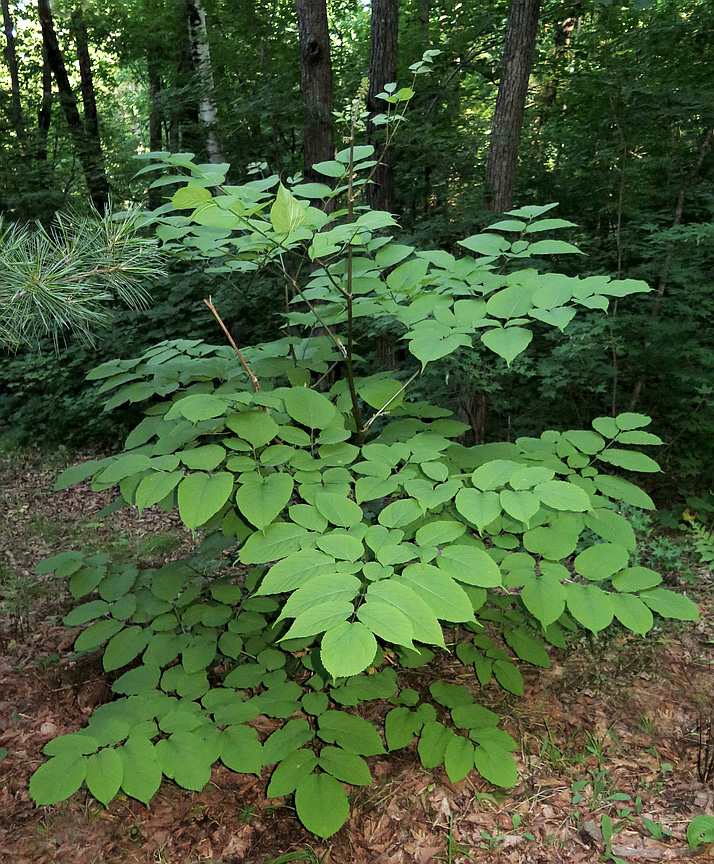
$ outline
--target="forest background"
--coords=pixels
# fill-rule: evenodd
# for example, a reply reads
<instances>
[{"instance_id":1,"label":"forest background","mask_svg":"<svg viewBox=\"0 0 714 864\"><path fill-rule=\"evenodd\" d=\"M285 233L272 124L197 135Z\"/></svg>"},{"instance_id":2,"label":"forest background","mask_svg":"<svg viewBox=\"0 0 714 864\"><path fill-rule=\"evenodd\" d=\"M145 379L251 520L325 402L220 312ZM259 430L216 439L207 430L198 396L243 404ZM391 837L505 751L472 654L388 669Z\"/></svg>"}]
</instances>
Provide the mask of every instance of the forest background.
<instances>
[{"instance_id":1,"label":"forest background","mask_svg":"<svg viewBox=\"0 0 714 864\"><path fill-rule=\"evenodd\" d=\"M586 255L553 257L544 266L559 272L646 279L653 292L614 302L608 315L584 313L564 329L538 335L507 376L504 361L459 351L414 384L415 396L428 394L470 424L472 441L511 440L544 428L586 427L594 416L637 410L653 416L652 429L667 442L657 457L665 470L660 500L669 502L675 491L702 493L714 480L714 450L711 445L714 352L711 279L713 81L712 3L700 0L571 3L491 0L485 3L373 0L243 2L160 0L25 4L2 1L5 42L0 74L0 210L7 223L50 220L56 211L122 208L127 201L157 207L176 187L150 186L156 175L137 175L136 155L152 151L196 153L196 161L230 163L229 183L278 172L286 183L298 176L342 146L338 115L363 88L370 112L384 110L375 95L387 82L413 83L408 67L433 50L433 73L422 78L370 195L372 206L394 210L405 241L427 249L454 250L457 240L495 221L510 206L559 202L552 215L577 224L566 234ZM152 305L145 311L119 311L94 345L71 339L56 348L52 338L3 358L0 385L0 449L26 445L112 446L141 416L125 410L120 421L101 412L102 397L83 381L87 371L107 358L135 356L164 338L220 338L202 299L211 294L239 345L276 337L281 321L283 285L268 274L208 275L203 264L173 261L168 274L151 285ZM515 127L518 158L501 197L495 194L493 159ZM510 95L525 110L521 129L518 107L500 132L497 96L505 75L519 76L524 90ZM380 369L398 366L399 345L387 337L359 348ZM379 144L379 137L369 125L364 135ZM509 69L508 38L516 57ZM528 39L536 45L530 65Z\"/></svg>"}]
</instances>

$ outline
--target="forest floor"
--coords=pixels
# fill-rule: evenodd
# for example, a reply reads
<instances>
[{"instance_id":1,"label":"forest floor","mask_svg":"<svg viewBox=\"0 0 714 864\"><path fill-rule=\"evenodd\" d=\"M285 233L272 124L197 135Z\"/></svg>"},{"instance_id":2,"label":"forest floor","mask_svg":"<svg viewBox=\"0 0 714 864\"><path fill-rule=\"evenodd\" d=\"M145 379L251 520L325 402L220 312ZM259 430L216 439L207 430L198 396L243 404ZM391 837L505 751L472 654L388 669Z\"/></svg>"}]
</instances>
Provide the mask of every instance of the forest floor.
<instances>
[{"instance_id":1,"label":"forest floor","mask_svg":"<svg viewBox=\"0 0 714 864\"><path fill-rule=\"evenodd\" d=\"M714 607L711 574L698 571L683 584L672 567L667 582L685 588L700 602L701 621L686 625L667 622L645 640L616 633L578 642L568 654L553 650L550 670L522 666L527 686L522 700L485 687L478 699L506 717L502 726L520 742L520 782L512 792L497 791L475 775L452 785L443 771L424 772L413 748L369 760L375 784L354 794L349 822L329 842L318 842L301 827L288 801L265 799L267 780L217 769L202 793L189 793L166 781L149 807L121 796L104 809L85 789L57 806L35 808L27 793L29 776L44 761L40 750L49 739L82 727L94 707L112 697L96 659L70 660L73 633L59 623L72 602L56 579L31 575L39 559L73 547L109 551L120 560L166 561L191 547L190 533L159 511L146 511L141 519L130 510L99 518L98 511L110 502L110 493L90 494L85 484L54 495L51 491L60 463L28 454L0 458L0 749L0 834L0 863L116 864L129 861L147 864L223 864L232 861L261 864L303 861L343 864L412 864L482 862L505 864L612 861L651 862L685 859L714 860L714 843L690 850L684 833L691 818L702 813L714 815L714 784L699 781L696 760L704 755L697 734L699 716L710 719L714 694ZM421 675L478 687L470 674L446 656L435 670L418 670ZM601 824L607 814L615 829L610 858L605 858ZM671 559L675 541L652 544Z\"/></svg>"}]
</instances>

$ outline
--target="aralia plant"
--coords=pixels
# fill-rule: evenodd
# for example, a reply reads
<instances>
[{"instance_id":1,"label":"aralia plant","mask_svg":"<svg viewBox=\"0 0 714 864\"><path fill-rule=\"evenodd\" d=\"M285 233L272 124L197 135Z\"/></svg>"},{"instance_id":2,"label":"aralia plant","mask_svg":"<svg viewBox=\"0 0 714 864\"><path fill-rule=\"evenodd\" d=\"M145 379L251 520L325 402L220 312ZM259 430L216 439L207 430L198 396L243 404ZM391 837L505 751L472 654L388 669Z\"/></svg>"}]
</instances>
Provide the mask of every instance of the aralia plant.
<instances>
[{"instance_id":1,"label":"aralia plant","mask_svg":"<svg viewBox=\"0 0 714 864\"><path fill-rule=\"evenodd\" d=\"M524 691L517 660L547 668L549 645L566 648L568 630L601 631L613 622L642 636L653 627L653 615L694 621L698 610L688 598L661 587L657 572L631 563L636 535L618 506L653 508L652 500L622 472L655 472L658 465L638 448L662 444L640 413L596 418L592 427L473 447L458 442L466 427L439 406L410 398L410 385L428 365L478 342L509 365L528 348L537 327L565 328L580 310L606 310L611 299L649 290L643 282L538 272L539 256L578 253L576 246L542 236L571 224L544 215L554 206L517 208L483 232L460 241L460 254L419 250L382 231L398 227L392 215L365 207L359 194L374 167L373 148L354 143L361 113L354 109L349 146L316 168L332 185L296 182L288 189L275 175L226 186L226 166L196 165L191 154L153 154L144 171L169 170L157 183L179 187L152 216L165 250L238 274L269 267L285 280L284 330L277 340L247 348L185 340L164 341L136 359L107 362L89 374L110 396L106 410L145 401L145 417L128 436L123 453L70 468L58 479L58 489L91 477L94 491L118 487L117 506L177 508L181 520L204 538L195 555L154 570L115 564L106 556L70 551L40 563L37 571L65 578L79 604L64 620L69 627L85 626L74 643L76 652L101 651L106 672L125 670L111 685L117 698L95 710L85 728L47 743L48 760L32 776L30 791L37 804L52 804L71 796L83 784L104 805L121 792L148 803L165 776L188 790L202 789L217 761L234 771L269 775L268 797L293 796L298 816L308 830L325 839L338 830L350 815L346 785L371 784L368 757L413 744L425 769L443 765L451 782L475 770L491 783L508 789L517 783L516 742L468 688L436 680L428 697L400 684L399 669L424 665L449 645L483 688L491 682L518 696ZM404 369L371 373L357 349L385 327L405 341ZM390 702L382 731L352 709L369 698ZM390 89L382 95L396 112L384 115L387 125L413 91ZM267 737L251 725L260 714L276 721Z\"/></svg>"}]
</instances>

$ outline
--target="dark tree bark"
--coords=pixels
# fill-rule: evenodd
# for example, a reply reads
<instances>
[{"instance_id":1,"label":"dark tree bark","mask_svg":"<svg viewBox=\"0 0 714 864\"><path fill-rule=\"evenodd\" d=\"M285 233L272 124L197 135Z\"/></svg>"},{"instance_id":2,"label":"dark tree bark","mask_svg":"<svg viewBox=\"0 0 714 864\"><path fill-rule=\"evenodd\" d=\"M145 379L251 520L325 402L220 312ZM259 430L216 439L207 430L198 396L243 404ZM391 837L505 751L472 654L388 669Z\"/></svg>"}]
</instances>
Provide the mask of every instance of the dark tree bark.
<instances>
[{"instance_id":1,"label":"dark tree bark","mask_svg":"<svg viewBox=\"0 0 714 864\"><path fill-rule=\"evenodd\" d=\"M367 109L371 117L384 112L385 103L375 97L384 90L384 85L396 81L397 75L399 7L399 0L372 0L369 72L369 87L367 101ZM375 156L379 163L366 190L367 200L373 209L390 211L394 210L394 175L390 151L385 151L378 138L377 128L368 120L367 128L368 140L375 148Z\"/></svg>"},{"instance_id":2,"label":"dark tree bark","mask_svg":"<svg viewBox=\"0 0 714 864\"><path fill-rule=\"evenodd\" d=\"M101 213L105 211L109 194L109 189L104 167L100 140L97 135L90 135L78 112L76 99L71 87L63 56L59 47L48 0L38 0L38 9L44 45L49 66L54 77L67 124L74 143L75 151L80 162L93 206Z\"/></svg>"},{"instance_id":3,"label":"dark tree bark","mask_svg":"<svg viewBox=\"0 0 714 864\"><path fill-rule=\"evenodd\" d=\"M75 37L80 75L80 88L83 107L84 125L88 137L99 140L99 131L96 101L89 47L88 33L81 9L75 9L70 16Z\"/></svg>"},{"instance_id":4,"label":"dark tree bark","mask_svg":"<svg viewBox=\"0 0 714 864\"><path fill-rule=\"evenodd\" d=\"M524 115L529 78L533 62L540 8L540 0L511 0L504 46L504 54L491 135L485 181L485 206L496 214L511 208L515 185L519 144Z\"/></svg>"},{"instance_id":5,"label":"dark tree bark","mask_svg":"<svg viewBox=\"0 0 714 864\"><path fill-rule=\"evenodd\" d=\"M150 56L148 60L148 86L150 98L149 139L149 151L161 151L163 146L163 110L161 102L162 82L155 60Z\"/></svg>"},{"instance_id":6,"label":"dark tree bark","mask_svg":"<svg viewBox=\"0 0 714 864\"><path fill-rule=\"evenodd\" d=\"M333 80L327 12L325 0L296 0L296 6L301 62L301 88L304 110L304 131L303 150L305 179L309 182L325 182L325 177L312 170L313 163L334 159L333 104Z\"/></svg>"},{"instance_id":7,"label":"dark tree bark","mask_svg":"<svg viewBox=\"0 0 714 864\"><path fill-rule=\"evenodd\" d=\"M19 75L13 23L9 7L9 0L2 0L2 6L3 26L5 31L6 41L4 52L6 61L10 75L11 89L11 97L10 108L12 125L21 148L24 150L26 142L26 133L20 94Z\"/></svg>"},{"instance_id":8,"label":"dark tree bark","mask_svg":"<svg viewBox=\"0 0 714 864\"><path fill-rule=\"evenodd\" d=\"M37 113L38 117L38 128L36 152L38 160L47 160L47 143L51 122L53 98L52 83L52 74L47 56L47 52L43 45L42 86L42 99Z\"/></svg>"},{"instance_id":9,"label":"dark tree bark","mask_svg":"<svg viewBox=\"0 0 714 864\"><path fill-rule=\"evenodd\" d=\"M147 58L148 86L150 101L149 130L149 151L154 152L161 151L163 147L163 132L164 124L163 107L161 99L162 87L162 82L157 65L156 59L151 51ZM161 205L163 193L161 187L155 187L148 190L148 201L150 207L155 208Z\"/></svg>"}]
</instances>

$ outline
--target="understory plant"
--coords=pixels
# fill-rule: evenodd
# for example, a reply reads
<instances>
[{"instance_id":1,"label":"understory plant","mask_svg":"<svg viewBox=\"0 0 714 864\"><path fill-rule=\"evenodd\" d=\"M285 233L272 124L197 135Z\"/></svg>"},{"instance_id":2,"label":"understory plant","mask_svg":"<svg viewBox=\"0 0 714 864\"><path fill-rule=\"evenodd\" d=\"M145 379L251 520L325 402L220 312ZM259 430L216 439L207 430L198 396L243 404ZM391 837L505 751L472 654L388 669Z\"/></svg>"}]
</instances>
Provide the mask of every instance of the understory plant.
<instances>
[{"instance_id":1,"label":"understory plant","mask_svg":"<svg viewBox=\"0 0 714 864\"><path fill-rule=\"evenodd\" d=\"M112 563L108 556L69 551L42 562L37 571L66 578L79 604L64 621L82 627L74 651L101 651L117 699L96 709L83 730L50 741L29 788L37 804L56 804L84 784L105 805L121 792L148 803L165 776L189 791L203 788L218 760L233 771L269 775L270 798L293 795L297 815L309 831L326 839L349 817L348 787L372 783L367 757L413 745L425 769L443 766L453 783L475 770L489 782L508 789L517 783L516 741L500 727L501 717L476 702L471 688L436 680L425 693L403 686L402 670L428 664L438 652L452 651L482 687L493 685L520 696L524 685L517 661L549 667L548 645L566 648L567 632L584 628L596 634L614 622L640 635L653 628L653 615L694 621L698 610L688 598L662 588L656 571L631 564L636 534L618 506L653 507L650 497L629 479L629 471L657 472L657 464L638 448L662 444L639 413L596 418L591 427L471 447L458 440L468 427L428 401L410 399L410 387L426 366L478 341L509 365L527 349L537 327L565 328L581 308L606 310L611 299L649 290L643 282L539 273L538 256L579 252L565 241L541 238L570 224L544 216L554 205L516 209L485 231L461 241L458 255L399 244L393 215L368 209L359 195L375 165L372 147L355 144L362 108L353 106L348 147L314 168L329 182L282 184L276 175L225 186L226 166L198 166L190 154L153 154L146 170L169 169L158 183L179 186L152 216L166 252L208 259L214 269L248 275L265 267L282 275L285 285L284 329L277 340L246 348L235 345L226 326L226 345L193 340L164 341L135 359L106 362L88 376L111 394L106 409L146 402L145 419L128 435L123 453L70 468L59 477L57 489L91 478L94 491L118 487L117 506L176 508L184 524L204 538L195 555L154 570ZM370 371L359 354L386 326L401 334L403 362L395 371ZM387 702L382 727L354 711L366 699ZM389 89L382 96L396 111L412 92Z\"/></svg>"}]
</instances>

